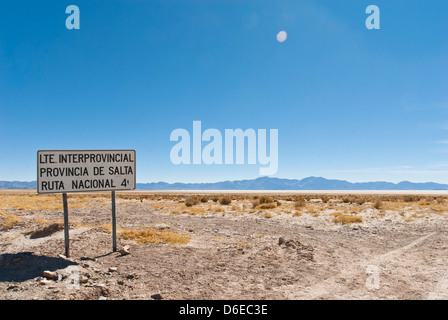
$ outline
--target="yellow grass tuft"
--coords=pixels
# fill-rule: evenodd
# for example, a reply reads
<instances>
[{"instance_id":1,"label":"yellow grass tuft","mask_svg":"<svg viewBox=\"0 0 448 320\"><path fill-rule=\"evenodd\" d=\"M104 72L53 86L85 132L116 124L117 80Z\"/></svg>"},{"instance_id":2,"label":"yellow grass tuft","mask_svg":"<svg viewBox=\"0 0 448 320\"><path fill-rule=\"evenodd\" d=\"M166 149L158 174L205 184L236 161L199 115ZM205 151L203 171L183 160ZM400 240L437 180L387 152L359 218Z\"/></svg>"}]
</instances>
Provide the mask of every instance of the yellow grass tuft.
<instances>
[{"instance_id":1,"label":"yellow grass tuft","mask_svg":"<svg viewBox=\"0 0 448 320\"><path fill-rule=\"evenodd\" d=\"M378 199L379 200L375 200L372 205L373 208L378 210L378 209L382 208L383 204L383 202L382 201Z\"/></svg>"},{"instance_id":2,"label":"yellow grass tuft","mask_svg":"<svg viewBox=\"0 0 448 320\"><path fill-rule=\"evenodd\" d=\"M270 202L272 203L264 203L257 206L256 205L256 209L270 209L277 208L277 204L274 202Z\"/></svg>"},{"instance_id":3,"label":"yellow grass tuft","mask_svg":"<svg viewBox=\"0 0 448 320\"><path fill-rule=\"evenodd\" d=\"M294 205L295 209L299 209L305 207L306 205L306 204L305 200L301 199L299 199L295 201Z\"/></svg>"},{"instance_id":4,"label":"yellow grass tuft","mask_svg":"<svg viewBox=\"0 0 448 320\"><path fill-rule=\"evenodd\" d=\"M271 213L267 212L264 214L264 218L268 218L268 219L273 217Z\"/></svg>"},{"instance_id":5,"label":"yellow grass tuft","mask_svg":"<svg viewBox=\"0 0 448 320\"><path fill-rule=\"evenodd\" d=\"M1 219L0 220L0 229L4 231L8 230L12 228L16 225L21 222L21 219L18 217L11 214L7 214L2 212L0 212Z\"/></svg>"},{"instance_id":6,"label":"yellow grass tuft","mask_svg":"<svg viewBox=\"0 0 448 320\"><path fill-rule=\"evenodd\" d=\"M425 199L421 199L418 203L419 206L425 206L430 205L433 203Z\"/></svg>"},{"instance_id":7,"label":"yellow grass tuft","mask_svg":"<svg viewBox=\"0 0 448 320\"><path fill-rule=\"evenodd\" d=\"M334 217L332 221L338 223L346 224L357 223L361 223L362 221L362 217L350 215L346 215L342 213L338 212L336 212L335 214L334 212Z\"/></svg>"},{"instance_id":8,"label":"yellow grass tuft","mask_svg":"<svg viewBox=\"0 0 448 320\"><path fill-rule=\"evenodd\" d=\"M103 223L105 224L101 224L99 227L104 229L110 232L112 232L112 224L111 224ZM117 230L120 230L118 227Z\"/></svg>"},{"instance_id":9,"label":"yellow grass tuft","mask_svg":"<svg viewBox=\"0 0 448 320\"><path fill-rule=\"evenodd\" d=\"M315 206L311 206L306 208L306 212L310 214L315 214L319 212L319 209Z\"/></svg>"},{"instance_id":10,"label":"yellow grass tuft","mask_svg":"<svg viewBox=\"0 0 448 320\"><path fill-rule=\"evenodd\" d=\"M61 195L57 194L47 194L43 195L37 194L0 194L0 209L12 208L22 210L63 210L62 199ZM77 195L70 195L69 200L69 208L79 208L94 207L97 201L103 204L111 202L109 197L102 195L88 195L81 194Z\"/></svg>"},{"instance_id":11,"label":"yellow grass tuft","mask_svg":"<svg viewBox=\"0 0 448 320\"><path fill-rule=\"evenodd\" d=\"M295 211L292 216L294 217L298 217L302 216L303 213L299 211Z\"/></svg>"},{"instance_id":12,"label":"yellow grass tuft","mask_svg":"<svg viewBox=\"0 0 448 320\"><path fill-rule=\"evenodd\" d=\"M187 207L183 209L182 212L191 215L203 215L209 212L204 208L202 207Z\"/></svg>"},{"instance_id":13,"label":"yellow grass tuft","mask_svg":"<svg viewBox=\"0 0 448 320\"><path fill-rule=\"evenodd\" d=\"M123 239L134 240L138 242L143 244L152 243L160 243L176 245L186 244L189 243L190 239L189 235L180 234L170 231L159 231L151 229L145 229L143 230L126 230L121 232L120 235Z\"/></svg>"},{"instance_id":14,"label":"yellow grass tuft","mask_svg":"<svg viewBox=\"0 0 448 320\"><path fill-rule=\"evenodd\" d=\"M252 246L250 244L245 242L240 242L242 243L238 243L237 246L237 247L244 248L248 248Z\"/></svg>"}]
</instances>

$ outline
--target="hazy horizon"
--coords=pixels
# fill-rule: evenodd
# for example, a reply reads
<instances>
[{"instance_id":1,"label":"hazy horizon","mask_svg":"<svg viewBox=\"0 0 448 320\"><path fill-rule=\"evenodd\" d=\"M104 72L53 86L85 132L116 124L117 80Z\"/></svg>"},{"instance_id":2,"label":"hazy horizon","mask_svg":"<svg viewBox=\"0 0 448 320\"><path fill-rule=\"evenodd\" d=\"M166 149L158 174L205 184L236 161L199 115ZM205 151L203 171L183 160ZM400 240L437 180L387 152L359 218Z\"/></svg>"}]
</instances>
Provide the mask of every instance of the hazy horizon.
<instances>
[{"instance_id":1,"label":"hazy horizon","mask_svg":"<svg viewBox=\"0 0 448 320\"><path fill-rule=\"evenodd\" d=\"M388 183L397 184L405 182L409 182L415 184L428 183L432 183L448 185L448 183L440 183L432 181L417 182L410 180L403 180L395 182L391 181L384 180L366 181L352 181L344 179L330 179L323 177L310 176L301 178L291 178L269 177L264 176L262 177L258 177L243 179L234 179L220 180L208 182L200 182L178 181L171 182L167 181L152 181L142 182L137 180L136 184L155 184L159 183L176 184L213 184L226 182L253 181L259 179L277 179L284 180L301 181L307 179L313 178L322 179L329 181L341 181L350 183L354 184L359 183ZM26 180L28 181L20 180L0 180L0 182L10 182L33 183L37 180Z\"/></svg>"}]
</instances>

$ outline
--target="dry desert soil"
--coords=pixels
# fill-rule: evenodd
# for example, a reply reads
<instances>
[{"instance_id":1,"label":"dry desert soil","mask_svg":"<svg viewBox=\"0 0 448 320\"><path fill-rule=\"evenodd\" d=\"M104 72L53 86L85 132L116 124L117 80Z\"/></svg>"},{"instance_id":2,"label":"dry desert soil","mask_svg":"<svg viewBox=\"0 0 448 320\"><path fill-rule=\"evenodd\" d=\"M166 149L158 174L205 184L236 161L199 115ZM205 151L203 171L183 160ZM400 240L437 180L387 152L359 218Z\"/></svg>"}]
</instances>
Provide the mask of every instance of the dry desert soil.
<instances>
[{"instance_id":1,"label":"dry desert soil","mask_svg":"<svg viewBox=\"0 0 448 320\"><path fill-rule=\"evenodd\" d=\"M62 195L39 195L33 190L1 190L0 195L0 299L70 300L89 299L166 299L242 299L246 300L259 299L448 299L448 293L448 193L338 192L156 192L117 192L117 220L118 252L112 252L111 205L110 193L68 194L70 247L70 256L65 258Z\"/></svg>"}]
</instances>

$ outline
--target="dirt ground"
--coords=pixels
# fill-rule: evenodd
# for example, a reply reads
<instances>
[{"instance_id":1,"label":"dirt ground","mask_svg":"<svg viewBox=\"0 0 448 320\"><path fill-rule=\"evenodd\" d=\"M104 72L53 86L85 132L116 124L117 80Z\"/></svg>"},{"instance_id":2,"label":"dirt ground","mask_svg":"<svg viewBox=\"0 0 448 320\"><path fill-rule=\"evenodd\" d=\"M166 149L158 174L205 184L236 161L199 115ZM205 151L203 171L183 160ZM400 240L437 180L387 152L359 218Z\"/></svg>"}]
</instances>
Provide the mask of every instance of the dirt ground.
<instances>
[{"instance_id":1,"label":"dirt ground","mask_svg":"<svg viewBox=\"0 0 448 320\"><path fill-rule=\"evenodd\" d=\"M35 191L0 191L0 299L34 299L38 300L73 299L244 299L448 299L448 214L447 195L423 196L412 199L381 197L378 204L365 193L346 199L347 195L334 193L323 197L322 193L309 194L305 197L286 193L270 193L269 197L277 200L271 209L255 203L263 194L227 194L232 203L223 205L215 198L227 195L214 193L176 193L136 192L117 197L118 250L128 245L130 255L112 251L111 214L110 194L85 196L69 194L70 258L65 258L62 204L62 196L35 195ZM137 238L140 230L151 230L152 238ZM197 200L189 208L186 204L192 196ZM136 238L125 237L126 231ZM365 200L356 202L358 196Z\"/></svg>"}]
</instances>

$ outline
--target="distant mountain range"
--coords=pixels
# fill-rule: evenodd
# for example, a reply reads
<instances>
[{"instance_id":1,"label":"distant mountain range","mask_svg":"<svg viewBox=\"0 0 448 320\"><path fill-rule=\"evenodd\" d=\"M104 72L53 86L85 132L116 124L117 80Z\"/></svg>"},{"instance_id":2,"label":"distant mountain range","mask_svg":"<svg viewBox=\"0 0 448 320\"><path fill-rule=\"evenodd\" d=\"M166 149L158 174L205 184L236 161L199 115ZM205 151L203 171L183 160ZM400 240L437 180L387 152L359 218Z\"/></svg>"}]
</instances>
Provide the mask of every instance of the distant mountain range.
<instances>
[{"instance_id":1,"label":"distant mountain range","mask_svg":"<svg viewBox=\"0 0 448 320\"><path fill-rule=\"evenodd\" d=\"M17 181L0 181L0 189L36 189L36 181L27 182Z\"/></svg>"},{"instance_id":2,"label":"distant mountain range","mask_svg":"<svg viewBox=\"0 0 448 320\"><path fill-rule=\"evenodd\" d=\"M343 180L332 180L319 177L310 177L299 180L297 179L287 179L264 177L248 180L226 181L211 183L168 183L164 182L142 183L137 183L137 190L448 190L448 184L441 184L432 182L420 183L415 183L407 181L396 183L387 182L383 181L354 183ZM13 181L0 181L0 189L36 189L36 181L27 182Z\"/></svg>"}]
</instances>

